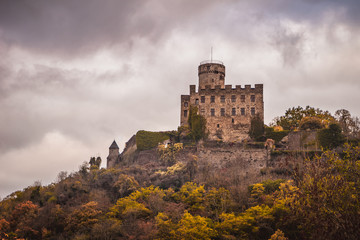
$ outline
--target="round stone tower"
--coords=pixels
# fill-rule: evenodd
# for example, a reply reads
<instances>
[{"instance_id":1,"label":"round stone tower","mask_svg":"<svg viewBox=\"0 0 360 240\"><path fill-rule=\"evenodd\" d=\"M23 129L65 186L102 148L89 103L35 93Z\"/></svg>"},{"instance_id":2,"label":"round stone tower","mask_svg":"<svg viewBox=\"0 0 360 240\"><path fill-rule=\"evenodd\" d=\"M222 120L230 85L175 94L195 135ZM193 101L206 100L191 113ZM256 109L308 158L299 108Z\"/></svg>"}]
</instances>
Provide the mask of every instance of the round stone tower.
<instances>
[{"instance_id":1,"label":"round stone tower","mask_svg":"<svg viewBox=\"0 0 360 240\"><path fill-rule=\"evenodd\" d=\"M222 89L223 88L225 87L225 67L221 61L211 60L207 61L205 61L201 62L198 68L199 84L199 89L205 89L206 84L211 86L211 88L215 88L215 86L220 85Z\"/></svg>"}]
</instances>

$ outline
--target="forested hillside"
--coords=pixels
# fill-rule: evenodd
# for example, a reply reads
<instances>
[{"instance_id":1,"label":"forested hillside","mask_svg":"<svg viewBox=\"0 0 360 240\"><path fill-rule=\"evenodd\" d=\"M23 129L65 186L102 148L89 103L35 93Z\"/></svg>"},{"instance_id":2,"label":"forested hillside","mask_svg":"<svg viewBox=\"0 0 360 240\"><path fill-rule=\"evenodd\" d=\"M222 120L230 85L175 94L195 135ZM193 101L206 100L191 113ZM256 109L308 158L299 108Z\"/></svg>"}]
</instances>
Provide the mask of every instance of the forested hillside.
<instances>
[{"instance_id":1,"label":"forested hillside","mask_svg":"<svg viewBox=\"0 0 360 240\"><path fill-rule=\"evenodd\" d=\"M137 166L130 163L119 168L100 169L101 158L94 158L80 166L79 171L69 174L61 171L56 182L47 186L36 183L21 191L14 192L0 202L0 237L6 239L236 239L360 239L360 149L354 127L345 132L340 121L325 114L323 119L319 116L304 116L288 126L291 113L281 118L265 134L281 135L294 128L317 128L324 131L331 128L332 124L339 126L340 132L334 136L339 138L335 145L331 145L306 160L301 168L295 168L289 173L276 175L267 180L243 187L241 182L227 182L226 178L215 182L216 176L200 179L195 176L200 175L196 157L191 157L186 161L180 162L171 156L166 155L162 162L154 162L144 166ZM155 150L161 156L163 148L159 147ZM177 154L182 149L177 149L173 154Z\"/></svg>"}]
</instances>

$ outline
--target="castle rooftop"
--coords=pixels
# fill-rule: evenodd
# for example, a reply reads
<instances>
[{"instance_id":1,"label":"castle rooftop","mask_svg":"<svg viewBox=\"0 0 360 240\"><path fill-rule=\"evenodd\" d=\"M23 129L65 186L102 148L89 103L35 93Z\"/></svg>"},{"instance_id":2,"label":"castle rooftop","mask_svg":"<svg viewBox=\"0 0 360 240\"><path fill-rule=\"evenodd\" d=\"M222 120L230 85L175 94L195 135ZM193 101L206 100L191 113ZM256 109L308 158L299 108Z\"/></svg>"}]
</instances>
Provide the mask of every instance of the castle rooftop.
<instances>
[{"instance_id":1,"label":"castle rooftop","mask_svg":"<svg viewBox=\"0 0 360 240\"><path fill-rule=\"evenodd\" d=\"M119 148L115 140L114 140L110 147L108 148L111 149L119 149Z\"/></svg>"},{"instance_id":2,"label":"castle rooftop","mask_svg":"<svg viewBox=\"0 0 360 240\"><path fill-rule=\"evenodd\" d=\"M222 61L216 60L207 60L200 62L200 65L207 64L219 64L224 65Z\"/></svg>"}]
</instances>

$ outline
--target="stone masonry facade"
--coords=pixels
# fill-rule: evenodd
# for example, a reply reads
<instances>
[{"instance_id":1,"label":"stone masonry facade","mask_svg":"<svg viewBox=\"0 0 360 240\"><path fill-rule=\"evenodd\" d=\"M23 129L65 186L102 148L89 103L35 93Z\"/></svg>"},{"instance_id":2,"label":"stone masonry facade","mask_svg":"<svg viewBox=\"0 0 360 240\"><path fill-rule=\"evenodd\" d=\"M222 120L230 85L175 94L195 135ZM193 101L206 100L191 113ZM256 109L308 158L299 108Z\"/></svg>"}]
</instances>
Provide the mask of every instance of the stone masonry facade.
<instances>
[{"instance_id":1,"label":"stone masonry facade","mask_svg":"<svg viewBox=\"0 0 360 240\"><path fill-rule=\"evenodd\" d=\"M208 140L220 140L226 142L240 142L248 138L252 118L258 115L263 123L264 119L263 84L255 84L256 87L236 85L234 89L231 85L225 85L225 67L223 63L218 61L207 61L200 63L198 69L199 84L196 92L196 85L190 85L190 95L181 95L181 109L180 126L188 125L188 118L190 111L190 106L196 106L200 115L204 116L207 122L206 127L209 133Z\"/></svg>"}]
</instances>

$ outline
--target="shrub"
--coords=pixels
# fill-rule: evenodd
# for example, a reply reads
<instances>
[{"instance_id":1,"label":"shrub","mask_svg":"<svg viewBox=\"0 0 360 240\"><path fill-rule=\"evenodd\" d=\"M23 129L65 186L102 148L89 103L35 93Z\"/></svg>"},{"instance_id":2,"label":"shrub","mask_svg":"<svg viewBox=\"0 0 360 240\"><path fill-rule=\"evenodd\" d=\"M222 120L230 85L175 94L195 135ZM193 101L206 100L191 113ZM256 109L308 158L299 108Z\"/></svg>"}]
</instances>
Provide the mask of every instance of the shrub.
<instances>
[{"instance_id":1,"label":"shrub","mask_svg":"<svg viewBox=\"0 0 360 240\"><path fill-rule=\"evenodd\" d=\"M329 128L323 129L318 132L318 139L322 147L328 149L332 149L337 147L343 144L345 140L341 130L341 127L337 124L334 123L329 125Z\"/></svg>"},{"instance_id":2,"label":"shrub","mask_svg":"<svg viewBox=\"0 0 360 240\"><path fill-rule=\"evenodd\" d=\"M280 142L283 138L289 134L289 130L275 131L274 132L274 128L268 127L266 127L265 130L265 137L268 139L273 139L276 143Z\"/></svg>"},{"instance_id":3,"label":"shrub","mask_svg":"<svg viewBox=\"0 0 360 240\"><path fill-rule=\"evenodd\" d=\"M320 129L324 127L320 118L316 117L303 117L300 122L299 126L301 130L305 130L309 129L311 130Z\"/></svg>"},{"instance_id":4,"label":"shrub","mask_svg":"<svg viewBox=\"0 0 360 240\"><path fill-rule=\"evenodd\" d=\"M136 133L136 141L137 149L140 150L145 150L153 148L157 146L158 144L159 143L164 141L170 138L169 134L166 132L153 132L141 130Z\"/></svg>"},{"instance_id":5,"label":"shrub","mask_svg":"<svg viewBox=\"0 0 360 240\"><path fill-rule=\"evenodd\" d=\"M264 125L263 121L259 115L255 115L251 120L251 124L249 134L250 137L255 140L261 140L263 135L264 135Z\"/></svg>"},{"instance_id":6,"label":"shrub","mask_svg":"<svg viewBox=\"0 0 360 240\"><path fill-rule=\"evenodd\" d=\"M206 138L206 119L202 116L197 113L199 108L191 106L190 109L189 119L188 120L191 133L190 133L193 139L193 140L198 141L198 140Z\"/></svg>"}]
</instances>

